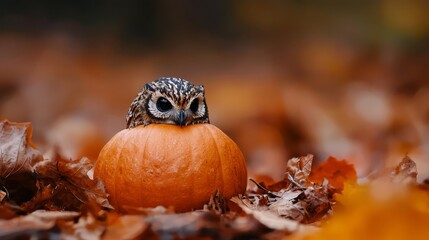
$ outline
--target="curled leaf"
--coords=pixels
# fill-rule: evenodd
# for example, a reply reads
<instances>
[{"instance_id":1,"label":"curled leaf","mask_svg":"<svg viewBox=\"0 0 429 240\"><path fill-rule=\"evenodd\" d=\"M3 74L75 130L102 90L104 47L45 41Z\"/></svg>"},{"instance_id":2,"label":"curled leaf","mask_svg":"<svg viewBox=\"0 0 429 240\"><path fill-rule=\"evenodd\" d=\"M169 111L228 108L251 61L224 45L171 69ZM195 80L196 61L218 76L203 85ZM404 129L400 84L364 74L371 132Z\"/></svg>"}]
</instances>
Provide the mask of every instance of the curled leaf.
<instances>
[{"instance_id":1,"label":"curled leaf","mask_svg":"<svg viewBox=\"0 0 429 240\"><path fill-rule=\"evenodd\" d=\"M330 212L332 203L332 194L328 188L328 182L324 181L320 184L311 182L309 179L313 157L311 154L303 157L290 159L287 164L287 177L279 184L272 185L266 188L255 182L258 187L264 192L260 194L249 194L240 198L231 199L245 212L252 215L263 224L272 229L281 230L292 232L299 230L301 223L314 223L319 221L323 218ZM288 186L277 191L273 191L273 187L283 186Z\"/></svg>"},{"instance_id":2,"label":"curled leaf","mask_svg":"<svg viewBox=\"0 0 429 240\"><path fill-rule=\"evenodd\" d=\"M29 200L36 193L36 179L33 173L34 171L33 164L43 159L41 154L35 147L31 141L32 131L32 127L30 123L19 123L11 122L7 120L2 120L0 124L0 183L3 191L6 192L6 197L18 203L21 203Z\"/></svg>"},{"instance_id":3,"label":"curled leaf","mask_svg":"<svg viewBox=\"0 0 429 240\"><path fill-rule=\"evenodd\" d=\"M93 163L87 158L82 158L78 160L66 160L61 158L59 154L54 154L53 156L35 165L35 169L39 173L40 183L40 189L37 195L27 206L27 210L42 208L54 210L78 210L82 204L89 204L93 202L102 207L111 208L107 199L107 195L102 182L98 179L92 179L88 176L88 172L93 168Z\"/></svg>"},{"instance_id":4,"label":"curled leaf","mask_svg":"<svg viewBox=\"0 0 429 240\"><path fill-rule=\"evenodd\" d=\"M305 186L307 183L307 179L309 176L311 172L311 168L313 159L313 155L309 154L308 155L297 158L293 158L288 161L287 164L287 173L292 179L289 178L289 180L298 184L298 185Z\"/></svg>"}]
</instances>

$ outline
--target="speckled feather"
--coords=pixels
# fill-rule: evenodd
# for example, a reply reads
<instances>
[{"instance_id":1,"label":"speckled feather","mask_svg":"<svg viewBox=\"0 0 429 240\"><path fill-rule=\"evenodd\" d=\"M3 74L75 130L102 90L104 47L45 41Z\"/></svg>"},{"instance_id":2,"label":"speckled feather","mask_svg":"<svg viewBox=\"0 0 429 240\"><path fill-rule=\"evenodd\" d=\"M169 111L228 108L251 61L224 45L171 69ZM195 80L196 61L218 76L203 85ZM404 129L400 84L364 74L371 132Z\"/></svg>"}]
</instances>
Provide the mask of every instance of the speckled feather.
<instances>
[{"instance_id":1,"label":"speckled feather","mask_svg":"<svg viewBox=\"0 0 429 240\"><path fill-rule=\"evenodd\" d=\"M126 119L126 128L132 128L139 125L143 125L145 126L152 123L159 123L174 124L175 119L177 119L176 112L182 110L188 112L188 117L185 125L200 123L209 123L208 111L205 99L204 88L202 85L195 85L181 78L161 78L153 82L145 84L144 88L141 90L131 104ZM175 108L173 112L169 115L159 112L159 110L151 107L156 105L155 100L160 97L168 99ZM199 102L198 113L189 112L189 107L192 101L198 98Z\"/></svg>"}]
</instances>

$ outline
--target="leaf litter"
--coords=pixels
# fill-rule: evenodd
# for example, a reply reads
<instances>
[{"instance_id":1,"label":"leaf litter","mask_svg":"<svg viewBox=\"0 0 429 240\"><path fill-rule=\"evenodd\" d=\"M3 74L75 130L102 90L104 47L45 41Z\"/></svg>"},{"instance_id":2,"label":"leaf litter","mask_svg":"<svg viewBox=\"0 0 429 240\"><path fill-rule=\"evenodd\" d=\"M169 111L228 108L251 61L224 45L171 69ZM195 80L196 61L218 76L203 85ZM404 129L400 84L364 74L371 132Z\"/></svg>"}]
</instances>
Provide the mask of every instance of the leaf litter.
<instances>
[{"instance_id":1,"label":"leaf litter","mask_svg":"<svg viewBox=\"0 0 429 240\"><path fill-rule=\"evenodd\" d=\"M289 187L276 191L270 191L268 187L266 188L258 184L264 193L247 194L241 197L234 197L232 200L240 206L246 213L251 214L262 223L273 229L294 232L304 227L301 223L309 224L319 222L331 209L332 201L328 186L328 181L319 184L309 181L313 156L309 155L298 158L293 158L288 161L286 177L282 181Z\"/></svg>"},{"instance_id":2,"label":"leaf litter","mask_svg":"<svg viewBox=\"0 0 429 240\"><path fill-rule=\"evenodd\" d=\"M33 199L25 205L28 210L35 209L42 207L46 209L59 210L78 210L81 205L93 202L104 208L112 208L107 199L107 194L101 181L97 179L91 179L88 173L94 165L88 158L84 157L78 160L67 160L62 158L57 152L53 152L49 158L36 164L34 167L39 176L39 191Z\"/></svg>"},{"instance_id":3,"label":"leaf litter","mask_svg":"<svg viewBox=\"0 0 429 240\"><path fill-rule=\"evenodd\" d=\"M21 203L30 199L32 194L34 194L37 190L35 186L36 178L33 165L44 158L42 155L35 147L31 141L32 131L32 127L30 123L14 123L7 120L0 121L0 200L3 201L8 199L18 203Z\"/></svg>"},{"instance_id":4,"label":"leaf litter","mask_svg":"<svg viewBox=\"0 0 429 240\"><path fill-rule=\"evenodd\" d=\"M264 182L254 182L258 188L227 200L217 191L202 209L179 214L170 209L159 207L139 210L137 215L120 215L110 205L102 182L93 178L91 172L94 165L88 158L66 159L54 150L43 157L31 142L31 124L2 121L0 125L0 175L1 179L0 200L0 238L5 239L25 238L64 239L173 239L180 238L244 239L255 238L277 239L287 236L297 239L331 239L336 236L352 239L363 239L350 236L352 231L369 232L373 226L365 223L371 221L373 225L387 217L387 226L379 226L381 234L396 223L394 219L417 219L421 224L416 226L429 223L429 184L420 184L416 182L417 166L407 155L396 168L385 170L374 176L367 185L358 185L356 173L353 166L344 160L340 161L333 157L313 168L313 158L311 154L302 157L290 159L286 165L284 180L266 186ZM408 197L398 197L398 189L405 189ZM406 207L400 204L411 200L408 198L419 198ZM404 231L409 230L410 224L403 224L399 230ZM417 227L418 234L425 236L424 227ZM338 235L345 229L349 230L349 235ZM378 239L389 239L382 237L388 236L380 234ZM392 218L392 209L397 209ZM385 199L374 196L383 195ZM393 231L398 237L402 235Z\"/></svg>"}]
</instances>

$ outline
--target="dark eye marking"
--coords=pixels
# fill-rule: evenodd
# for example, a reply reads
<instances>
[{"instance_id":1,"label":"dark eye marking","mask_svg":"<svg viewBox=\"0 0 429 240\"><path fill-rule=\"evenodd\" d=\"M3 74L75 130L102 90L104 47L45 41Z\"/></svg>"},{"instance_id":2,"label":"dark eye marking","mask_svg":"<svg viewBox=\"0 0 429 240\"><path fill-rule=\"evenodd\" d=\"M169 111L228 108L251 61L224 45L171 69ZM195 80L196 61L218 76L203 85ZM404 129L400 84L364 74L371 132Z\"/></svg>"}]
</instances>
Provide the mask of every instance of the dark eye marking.
<instances>
[{"instance_id":1,"label":"dark eye marking","mask_svg":"<svg viewBox=\"0 0 429 240\"><path fill-rule=\"evenodd\" d=\"M162 97L160 97L157 101L156 106L159 111L164 112L168 111L172 109L172 105L166 98Z\"/></svg>"},{"instance_id":2,"label":"dark eye marking","mask_svg":"<svg viewBox=\"0 0 429 240\"><path fill-rule=\"evenodd\" d=\"M190 106L190 110L194 113L196 113L198 111L199 105L199 99L197 98L193 100Z\"/></svg>"}]
</instances>

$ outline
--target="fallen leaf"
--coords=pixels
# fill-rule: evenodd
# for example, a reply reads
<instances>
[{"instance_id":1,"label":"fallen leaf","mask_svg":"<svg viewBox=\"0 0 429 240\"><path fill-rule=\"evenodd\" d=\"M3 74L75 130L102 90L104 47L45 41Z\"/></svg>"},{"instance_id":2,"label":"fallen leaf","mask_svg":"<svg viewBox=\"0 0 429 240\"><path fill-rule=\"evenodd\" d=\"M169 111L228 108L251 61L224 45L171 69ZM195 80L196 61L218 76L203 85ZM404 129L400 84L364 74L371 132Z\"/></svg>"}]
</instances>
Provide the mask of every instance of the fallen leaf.
<instances>
[{"instance_id":1,"label":"fallen leaf","mask_svg":"<svg viewBox=\"0 0 429 240\"><path fill-rule=\"evenodd\" d=\"M428 235L427 227L429 224L429 192L415 187L402 188L403 191L392 191L392 195L388 198L381 198L375 195L381 193L372 191L368 185L355 186L347 185L338 201L341 202L342 208L336 208L335 213L323 227L317 232L308 236L299 236L292 239L315 239L319 240L330 239L348 239L352 240L369 239L391 240L408 239L423 240L428 239ZM385 187L396 188L396 184L391 183L389 186L385 185Z\"/></svg>"},{"instance_id":2,"label":"fallen leaf","mask_svg":"<svg viewBox=\"0 0 429 240\"><path fill-rule=\"evenodd\" d=\"M340 161L333 157L329 157L326 161L321 163L314 168L311 173L309 179L314 182L321 184L323 183L324 179L328 180L330 185L333 187L335 192L341 192L344 186L345 181L350 184L356 184L357 180L357 175L353 165L344 160Z\"/></svg>"},{"instance_id":3,"label":"fallen leaf","mask_svg":"<svg viewBox=\"0 0 429 240\"><path fill-rule=\"evenodd\" d=\"M79 212L71 211L51 211L41 210L37 210L33 212L30 215L34 216L46 221L53 220L69 220L79 216L80 214Z\"/></svg>"},{"instance_id":4,"label":"fallen leaf","mask_svg":"<svg viewBox=\"0 0 429 240\"><path fill-rule=\"evenodd\" d=\"M29 212L33 209L42 208L53 210L78 210L82 204L87 204L94 202L100 206L106 208L112 208L107 199L107 195L103 183L98 179L91 180L87 173L93 168L93 164L88 158L82 158L78 160L67 160L63 159L57 154L53 154L53 156L35 165L35 168L39 175L39 179L40 188L36 197L26 204L26 208Z\"/></svg>"},{"instance_id":5,"label":"fallen leaf","mask_svg":"<svg viewBox=\"0 0 429 240\"><path fill-rule=\"evenodd\" d=\"M417 174L414 162L409 157L405 157L394 170L388 169L382 170L378 177L367 183L362 185L356 185L346 184L342 193L335 196L338 204L335 208L335 212L323 227L317 232L310 235L297 235L292 239L348 239L352 240L356 239L379 239L384 240L409 239L428 239L427 227L429 224L429 189L424 187L425 184L417 185L415 181Z\"/></svg>"},{"instance_id":6,"label":"fallen leaf","mask_svg":"<svg viewBox=\"0 0 429 240\"><path fill-rule=\"evenodd\" d=\"M291 181L295 181L295 183L299 185L304 186L307 184L307 180L311 172L311 168L313 159L313 155L309 154L307 156L303 156L298 158L294 158L290 159L287 163L287 167L286 172L289 176L291 176L293 180Z\"/></svg>"},{"instance_id":7,"label":"fallen leaf","mask_svg":"<svg viewBox=\"0 0 429 240\"><path fill-rule=\"evenodd\" d=\"M5 239L15 239L24 237L34 235L38 232L43 230L47 230L53 228L58 220L69 220L74 218L80 215L78 212L50 211L39 210L25 216L16 217L12 219L8 220L0 220L0 238Z\"/></svg>"},{"instance_id":8,"label":"fallen leaf","mask_svg":"<svg viewBox=\"0 0 429 240\"><path fill-rule=\"evenodd\" d=\"M271 203L268 207L268 209L275 213L279 216L285 217L289 219L292 219L299 222L303 221L305 217L305 208L299 204L295 204L297 203L296 199L303 193L302 191L298 191L292 192L283 190L283 191L276 193L276 196L278 193L280 197Z\"/></svg>"},{"instance_id":9,"label":"fallen leaf","mask_svg":"<svg viewBox=\"0 0 429 240\"><path fill-rule=\"evenodd\" d=\"M220 215L210 212L200 210L192 212L176 214L162 214L147 216L146 221L149 227L148 232L154 234L156 239L196 239L207 239L252 239L259 238L264 234L272 231L255 219L252 215L240 216L228 213Z\"/></svg>"},{"instance_id":10,"label":"fallen leaf","mask_svg":"<svg viewBox=\"0 0 429 240\"><path fill-rule=\"evenodd\" d=\"M4 203L0 205L0 219L10 219L16 217L17 215L16 211L15 211L7 204Z\"/></svg>"},{"instance_id":11,"label":"fallen leaf","mask_svg":"<svg viewBox=\"0 0 429 240\"><path fill-rule=\"evenodd\" d=\"M122 216L116 216L112 222L108 223L106 232L103 234L102 238L107 240L112 239L141 239L141 238L148 226L146 222L145 217L141 215L124 215Z\"/></svg>"},{"instance_id":12,"label":"fallen leaf","mask_svg":"<svg viewBox=\"0 0 429 240\"><path fill-rule=\"evenodd\" d=\"M221 221L225 222L224 226L221 229L223 233L223 238L230 239L256 239L261 238L261 236L266 234L272 232L272 230L265 226L252 215L247 215L245 216L238 216L228 221L221 219Z\"/></svg>"},{"instance_id":13,"label":"fallen leaf","mask_svg":"<svg viewBox=\"0 0 429 240\"><path fill-rule=\"evenodd\" d=\"M4 201L3 200L7 197L8 193L9 192L7 192L0 190L0 203Z\"/></svg>"},{"instance_id":14,"label":"fallen leaf","mask_svg":"<svg viewBox=\"0 0 429 240\"><path fill-rule=\"evenodd\" d=\"M300 223L296 221L280 217L279 215L267 210L262 211L258 207L258 205L255 206L248 201L241 199L237 197L232 197L231 201L235 202L245 213L253 215L257 220L266 226L272 229L279 230L284 230L289 232L293 232L298 230Z\"/></svg>"},{"instance_id":15,"label":"fallen leaf","mask_svg":"<svg viewBox=\"0 0 429 240\"><path fill-rule=\"evenodd\" d=\"M149 216L147 218L147 222L150 223L151 229L153 232L157 234L160 239L171 239L175 237L182 238L187 238L195 236L204 237L214 237L218 235L219 230L220 226L219 221L219 216L209 212L188 212L190 213L174 214L168 214Z\"/></svg>"},{"instance_id":16,"label":"fallen leaf","mask_svg":"<svg viewBox=\"0 0 429 240\"><path fill-rule=\"evenodd\" d=\"M0 155L1 159L0 170L0 177L6 178L12 174L22 172L32 172L33 168L32 165L37 162L43 159L39 151L35 149L35 147L31 141L32 131L32 127L30 123L19 123L11 122L7 120L3 120L0 124Z\"/></svg>"},{"instance_id":17,"label":"fallen leaf","mask_svg":"<svg viewBox=\"0 0 429 240\"><path fill-rule=\"evenodd\" d=\"M377 173L374 174L369 177L370 181L369 180L368 185L371 191L374 192L373 197L380 200L385 199L389 199L395 196L397 193L402 192L409 188L411 186L417 185L417 170L415 162L406 155L402 160L396 167L383 169ZM396 186L391 188L392 184Z\"/></svg>"},{"instance_id":18,"label":"fallen leaf","mask_svg":"<svg viewBox=\"0 0 429 240\"><path fill-rule=\"evenodd\" d=\"M76 223L71 221L63 222L58 224L61 231L61 239L100 239L102 235L106 229L106 225L104 222L97 220L92 214L88 214L80 217Z\"/></svg>"},{"instance_id":19,"label":"fallen leaf","mask_svg":"<svg viewBox=\"0 0 429 240\"><path fill-rule=\"evenodd\" d=\"M393 182L398 183L406 183L404 184L411 183L416 183L417 181L417 168L415 163L409 156L405 156L395 169L391 171L391 178Z\"/></svg>"},{"instance_id":20,"label":"fallen leaf","mask_svg":"<svg viewBox=\"0 0 429 240\"><path fill-rule=\"evenodd\" d=\"M211 197L208 203L203 206L203 209L207 211L212 211L217 214L222 214L227 212L228 210L228 205L225 200L225 199L221 194L219 190L218 190L215 195L211 196Z\"/></svg>"},{"instance_id":21,"label":"fallen leaf","mask_svg":"<svg viewBox=\"0 0 429 240\"><path fill-rule=\"evenodd\" d=\"M36 179L33 173L33 165L37 162L42 160L43 158L40 152L35 147L31 141L32 131L32 127L30 123L19 123L11 122L7 120L0 121L0 184L3 191L6 192L6 197L11 200L20 203L27 201L34 195L37 190L36 185Z\"/></svg>"},{"instance_id":22,"label":"fallen leaf","mask_svg":"<svg viewBox=\"0 0 429 240\"><path fill-rule=\"evenodd\" d=\"M282 184L288 186L278 191L272 191L270 186L267 188L253 181L261 190L263 193L249 194L240 198L234 198L234 202L240 206L245 213L251 212L258 220L267 222L260 222L271 228L277 227L282 230L286 230L290 232L295 231L297 223L313 223L319 221L327 215L331 209L332 201L332 193L328 187L328 183L326 180L319 184L311 182L308 178L310 174L313 157L311 154L298 158L293 158L288 161L287 176L282 182ZM277 219L278 223L273 223L273 219ZM288 221L281 221L278 219L284 219ZM281 184L275 184L276 188ZM293 224L288 222L293 220ZM279 224L280 228L275 224Z\"/></svg>"}]
</instances>

